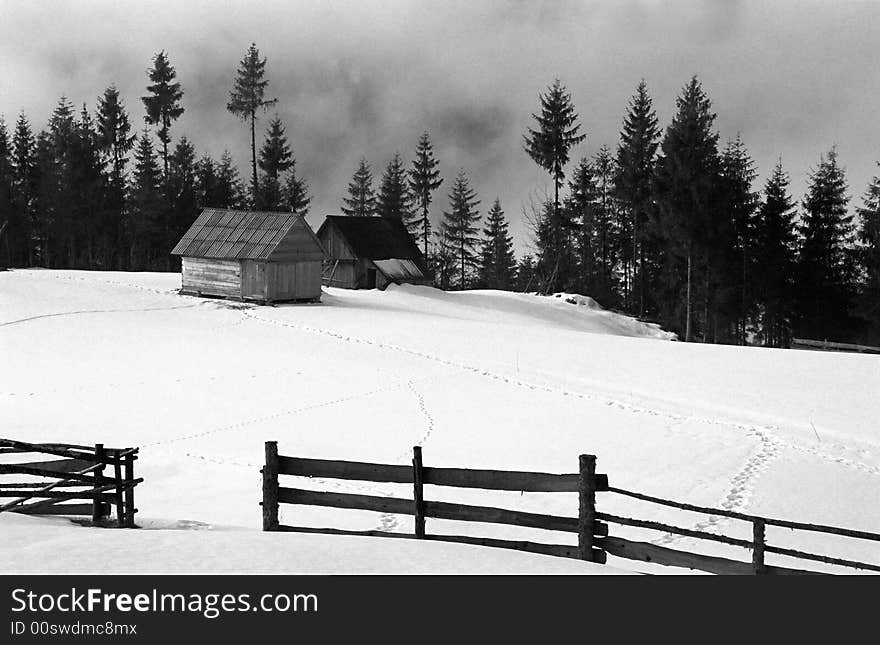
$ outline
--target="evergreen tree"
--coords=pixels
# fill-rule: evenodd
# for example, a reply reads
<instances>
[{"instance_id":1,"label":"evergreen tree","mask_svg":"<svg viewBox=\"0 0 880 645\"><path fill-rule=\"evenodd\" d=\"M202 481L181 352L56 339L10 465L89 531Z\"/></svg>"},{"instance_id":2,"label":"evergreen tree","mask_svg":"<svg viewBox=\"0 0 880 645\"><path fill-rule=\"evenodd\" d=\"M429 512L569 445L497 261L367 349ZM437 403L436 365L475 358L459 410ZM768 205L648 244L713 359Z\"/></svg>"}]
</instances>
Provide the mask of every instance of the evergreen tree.
<instances>
[{"instance_id":1,"label":"evergreen tree","mask_svg":"<svg viewBox=\"0 0 880 645\"><path fill-rule=\"evenodd\" d=\"M197 218L197 166L194 146L183 136L178 142L170 159L170 170L166 187L167 218L164 232L165 242L160 252L161 262L173 270L179 266L177 257L168 255L168 251L173 247Z\"/></svg>"},{"instance_id":2,"label":"evergreen tree","mask_svg":"<svg viewBox=\"0 0 880 645\"><path fill-rule=\"evenodd\" d=\"M467 286L477 263L475 249L479 241L477 224L480 218L479 214L476 208L480 202L476 198L476 192L470 187L468 177L462 169L456 177L449 197L450 203L450 210L443 213L443 219L441 223L441 236L455 252L457 263L458 287L463 290Z\"/></svg>"},{"instance_id":3,"label":"evergreen tree","mask_svg":"<svg viewBox=\"0 0 880 645\"><path fill-rule=\"evenodd\" d=\"M444 229L441 222L440 230L434 232L435 242L430 253L430 264L433 269L433 280L436 287L443 290L450 290L458 263L456 249L453 242L448 235L448 230Z\"/></svg>"},{"instance_id":4,"label":"evergreen tree","mask_svg":"<svg viewBox=\"0 0 880 645\"><path fill-rule=\"evenodd\" d=\"M290 169L284 189L285 204L288 210L299 215L305 216L308 212L312 197L309 193L307 182L296 174L295 160Z\"/></svg>"},{"instance_id":5,"label":"evergreen tree","mask_svg":"<svg viewBox=\"0 0 880 645\"><path fill-rule=\"evenodd\" d=\"M863 197L863 206L858 209L859 218L858 237L860 243L859 259L863 277L858 312L866 328L865 338L869 343L880 344L880 175L873 177Z\"/></svg>"},{"instance_id":6,"label":"evergreen tree","mask_svg":"<svg viewBox=\"0 0 880 645\"><path fill-rule=\"evenodd\" d=\"M683 325L681 319L681 309L667 306L663 316L669 323L684 330L685 341L690 342L694 337L694 300L695 266L701 258L705 264L707 248L706 240L712 225L711 221L718 173L717 133L712 130L716 114L711 112L711 103L695 75L682 91L676 102L677 111L661 142L662 155L658 161L655 174L655 190L659 209L654 229L662 238L664 249L669 255L665 268L665 294L660 294L661 301L680 303L680 287L683 282L685 287ZM679 266L680 260L684 261L684 277ZM704 268L704 276L708 277L708 273Z\"/></svg>"},{"instance_id":7,"label":"evergreen tree","mask_svg":"<svg viewBox=\"0 0 880 645\"><path fill-rule=\"evenodd\" d=\"M619 234L613 181L616 173L615 160L607 146L602 146L594 157L592 165L596 184L597 197L594 207L594 224L596 236L596 260L598 264L597 283L594 291L591 295L606 306L616 306L618 298L617 287L614 271L616 260Z\"/></svg>"},{"instance_id":8,"label":"evergreen tree","mask_svg":"<svg viewBox=\"0 0 880 645\"><path fill-rule=\"evenodd\" d=\"M376 200L376 214L383 217L401 220L406 224L409 219L410 196L407 180L407 173L399 153L395 153L383 172Z\"/></svg>"},{"instance_id":9,"label":"evergreen tree","mask_svg":"<svg viewBox=\"0 0 880 645\"><path fill-rule=\"evenodd\" d=\"M0 116L0 271L10 266L16 266L21 250L24 246L23 233L21 223L15 212L12 202L12 186L13 176L11 143L7 126L5 120Z\"/></svg>"},{"instance_id":10,"label":"evergreen tree","mask_svg":"<svg viewBox=\"0 0 880 645\"><path fill-rule=\"evenodd\" d=\"M432 200L432 193L440 187L443 181L437 168L439 163L434 157L433 146L429 134L426 130L419 139L416 152L416 157L412 163L409 178L409 186L415 204L421 211L421 219L412 223L410 232L416 234L416 239L421 239L423 246L424 256L428 258L428 243L431 233L431 226L429 218L429 207ZM413 229L418 229L416 233Z\"/></svg>"},{"instance_id":11,"label":"evergreen tree","mask_svg":"<svg viewBox=\"0 0 880 645\"><path fill-rule=\"evenodd\" d=\"M791 339L791 327L794 305L794 289L797 240L795 225L795 204L788 193L789 179L779 160L765 185L764 198L760 205L754 224L754 248L750 279L759 311L759 337L763 344L772 347L788 347Z\"/></svg>"},{"instance_id":12,"label":"evergreen tree","mask_svg":"<svg viewBox=\"0 0 880 645\"><path fill-rule=\"evenodd\" d=\"M271 120L265 140L260 152L258 165L263 174L259 181L260 188L256 205L258 209L270 211L281 209L283 200L281 176L291 168L294 162L292 153L289 147L283 125L277 116Z\"/></svg>"},{"instance_id":13,"label":"evergreen tree","mask_svg":"<svg viewBox=\"0 0 880 645\"><path fill-rule=\"evenodd\" d=\"M755 214L759 204L759 197L752 187L757 175L754 164L739 134L733 141L729 141L720 158L720 209L724 215L724 225L715 226L709 233L710 253L719 258L724 258L722 267L716 266L716 276L723 315L733 323L734 329L733 338L740 346L746 343L747 324L753 313L754 294L751 288L752 277L749 271L754 256Z\"/></svg>"},{"instance_id":14,"label":"evergreen tree","mask_svg":"<svg viewBox=\"0 0 880 645\"><path fill-rule=\"evenodd\" d=\"M107 194L107 226L109 230L105 231L105 238L111 246L107 250L106 263L114 262L117 268L121 268L122 262L118 255L118 250L122 243L122 239L126 205L126 177L125 170L128 160L128 155L134 145L137 136L132 133L130 120L115 85L110 85L98 100L96 124L99 148L104 157L110 164L110 179Z\"/></svg>"},{"instance_id":15,"label":"evergreen tree","mask_svg":"<svg viewBox=\"0 0 880 645\"><path fill-rule=\"evenodd\" d=\"M127 155L134 145L136 135L131 134L131 124L128 116L115 85L110 85L99 99L96 122L100 149L112 163L112 176L114 184L120 185L124 184Z\"/></svg>"},{"instance_id":16,"label":"evergreen tree","mask_svg":"<svg viewBox=\"0 0 880 645\"><path fill-rule=\"evenodd\" d=\"M215 203L211 205L220 208L225 208L236 209L245 207L245 201L244 192L237 168L234 164L231 156L228 151L224 151L217 167L217 180L218 182Z\"/></svg>"},{"instance_id":17,"label":"evergreen tree","mask_svg":"<svg viewBox=\"0 0 880 645\"><path fill-rule=\"evenodd\" d=\"M137 142L135 150L135 163L129 197L130 208L128 212L129 267L134 270L142 270L152 267L152 263L158 255L158 250L163 241L161 220L163 205L163 199L160 191L162 180L160 168L148 133L144 131Z\"/></svg>"},{"instance_id":18,"label":"evergreen tree","mask_svg":"<svg viewBox=\"0 0 880 645\"><path fill-rule=\"evenodd\" d=\"M508 229L508 223L497 197L487 216L486 226L483 231L484 236L480 256L480 285L491 289L510 290L513 286L516 270L516 260L513 250L513 240Z\"/></svg>"},{"instance_id":19,"label":"evergreen tree","mask_svg":"<svg viewBox=\"0 0 880 645\"><path fill-rule=\"evenodd\" d=\"M259 109L267 110L269 106L277 103L277 98L265 99L265 92L268 85L268 80L264 78L267 58L260 60L259 51L253 42L239 65L227 107L228 111L245 121L250 121L251 137L252 165L251 196L254 203L258 202L258 190L259 190L255 136L255 128L256 114Z\"/></svg>"},{"instance_id":20,"label":"evergreen tree","mask_svg":"<svg viewBox=\"0 0 880 645\"><path fill-rule=\"evenodd\" d=\"M621 133L616 162L615 193L622 207L629 214L632 248L629 256L631 267L629 310L641 316L646 312L646 285L654 272L652 265L656 265L652 245L647 234L646 225L653 195L652 180L660 136L657 117L644 80L642 80L630 102Z\"/></svg>"},{"instance_id":21,"label":"evergreen tree","mask_svg":"<svg viewBox=\"0 0 880 645\"><path fill-rule=\"evenodd\" d=\"M836 148L832 148L827 156L820 156L818 167L810 174L810 185L802 206L801 244L798 262L798 313L794 332L800 337L819 339L837 339L846 337L854 329L851 314L854 295L855 269L850 248L854 238L853 216L847 213L848 195L844 169L838 164Z\"/></svg>"},{"instance_id":22,"label":"evergreen tree","mask_svg":"<svg viewBox=\"0 0 880 645\"><path fill-rule=\"evenodd\" d=\"M114 227L118 224L118 219L107 205L107 178L105 172L105 163L101 153L100 137L93 119L84 103L76 126L71 155L70 179L74 200L71 209L73 214L72 231L73 239L69 265L84 268L110 268L117 243Z\"/></svg>"},{"instance_id":23,"label":"evergreen tree","mask_svg":"<svg viewBox=\"0 0 880 645\"><path fill-rule=\"evenodd\" d=\"M196 163L195 172L195 184L196 202L198 208L215 207L218 200L219 186L219 179L217 175L217 165L214 161L208 154L204 154Z\"/></svg>"},{"instance_id":24,"label":"evergreen tree","mask_svg":"<svg viewBox=\"0 0 880 645\"><path fill-rule=\"evenodd\" d=\"M348 196L343 198L343 205L341 209L346 216L374 216L376 208L376 200L373 188L373 176L369 165L366 159L362 157L348 187Z\"/></svg>"},{"instance_id":25,"label":"evergreen tree","mask_svg":"<svg viewBox=\"0 0 880 645\"><path fill-rule=\"evenodd\" d=\"M529 292L533 289L536 280L534 260L532 256L527 254L522 257L517 264L515 282L515 290L519 292Z\"/></svg>"},{"instance_id":26,"label":"evergreen tree","mask_svg":"<svg viewBox=\"0 0 880 645\"><path fill-rule=\"evenodd\" d=\"M560 210L559 189L565 177L564 168L568 162L570 149L584 140L587 135L579 134L580 126L577 122L578 118L570 95L557 78L544 95L539 95L541 110L540 115L532 114L537 123L537 129L529 127L524 137L526 153L541 167L549 172L554 184L554 196L552 214L541 217L541 226L548 229L543 237L550 242L550 247L544 249L542 261L549 259L554 260L554 267L546 279L544 288L545 293L554 290L558 282L560 263L563 259L560 255L553 256L561 251L569 235L571 223L566 214Z\"/></svg>"},{"instance_id":27,"label":"evergreen tree","mask_svg":"<svg viewBox=\"0 0 880 645\"><path fill-rule=\"evenodd\" d=\"M147 86L148 95L142 98L146 111L145 119L147 123L158 126L158 136L163 146L163 154L164 172L167 177L169 166L168 148L170 141L170 131L171 123L179 118L185 110L180 104L183 94L179 81L175 83L176 73L164 50L154 56L152 69L147 71L151 84Z\"/></svg>"},{"instance_id":28,"label":"evergreen tree","mask_svg":"<svg viewBox=\"0 0 880 645\"><path fill-rule=\"evenodd\" d=\"M596 213L599 197L593 165L588 158L584 156L576 167L569 182L569 197L566 204L567 210L571 213L572 221L575 227L575 246L577 255L578 277L575 290L588 294L595 294L597 290L597 271L598 263L596 259Z\"/></svg>"}]
</instances>

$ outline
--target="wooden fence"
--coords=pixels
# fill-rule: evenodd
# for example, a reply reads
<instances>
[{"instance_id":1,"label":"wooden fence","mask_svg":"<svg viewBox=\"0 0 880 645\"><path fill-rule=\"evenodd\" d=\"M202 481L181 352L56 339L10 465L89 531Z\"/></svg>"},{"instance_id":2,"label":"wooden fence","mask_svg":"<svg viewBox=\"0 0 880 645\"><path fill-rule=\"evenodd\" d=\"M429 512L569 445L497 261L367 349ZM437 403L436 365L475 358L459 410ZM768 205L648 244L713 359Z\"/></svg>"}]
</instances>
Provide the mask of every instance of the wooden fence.
<instances>
[{"instance_id":1,"label":"wooden fence","mask_svg":"<svg viewBox=\"0 0 880 645\"><path fill-rule=\"evenodd\" d=\"M791 348L796 349L803 349L823 351L854 352L859 353L880 354L880 347L870 346L857 344L834 342L833 341L792 338L791 344Z\"/></svg>"},{"instance_id":2,"label":"wooden fence","mask_svg":"<svg viewBox=\"0 0 880 645\"><path fill-rule=\"evenodd\" d=\"M115 524L119 527L134 527L135 514L134 487L144 480L134 477L134 462L137 458L138 448L112 449L99 444L92 446L65 444L35 444L0 438L0 476L23 475L34 479L24 482L11 482L0 479L0 512L5 511L37 515L89 516L94 524L105 524L111 521L112 511L115 506ZM56 459L22 462L17 459L22 454L49 456Z\"/></svg>"},{"instance_id":3,"label":"wooden fence","mask_svg":"<svg viewBox=\"0 0 880 645\"><path fill-rule=\"evenodd\" d=\"M808 574L812 571L767 565L764 554L773 553L804 560L880 572L879 565L814 554L766 544L765 529L770 526L838 535L880 543L880 534L834 527L773 519L668 500L610 486L607 475L596 473L596 456L580 455L578 473L568 474L425 467L422 462L421 447L414 447L412 466L324 460L279 456L276 442L266 442L262 505L263 531L278 531L423 539L499 547L605 563L607 555L670 566L690 568L718 574ZM526 492L578 492L578 517L556 516L497 508L424 500L424 485ZM752 523L752 540L747 540L651 521L618 516L598 511L596 505L596 493L613 493L668 507ZM361 531L279 525L279 507L281 503L364 510L414 516L413 534L375 530ZM494 523L574 533L578 536L578 546L455 535L427 534L425 528L425 518ZM740 547L751 550L751 561L740 561L679 550L609 535L609 524L648 529ZM279 475L409 484L413 484L413 499L308 490L279 486Z\"/></svg>"}]
</instances>

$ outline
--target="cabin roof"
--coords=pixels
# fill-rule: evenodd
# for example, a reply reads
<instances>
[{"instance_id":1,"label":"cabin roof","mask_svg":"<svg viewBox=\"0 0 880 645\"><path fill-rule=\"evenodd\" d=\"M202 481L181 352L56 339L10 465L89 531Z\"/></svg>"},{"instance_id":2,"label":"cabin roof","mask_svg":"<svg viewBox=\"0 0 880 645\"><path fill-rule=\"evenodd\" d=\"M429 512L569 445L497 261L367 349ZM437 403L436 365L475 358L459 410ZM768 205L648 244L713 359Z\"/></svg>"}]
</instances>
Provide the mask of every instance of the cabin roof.
<instances>
[{"instance_id":1,"label":"cabin roof","mask_svg":"<svg viewBox=\"0 0 880 645\"><path fill-rule=\"evenodd\" d=\"M410 260L424 273L424 257L406 227L400 220L382 217L338 216L328 216L318 231L319 237L326 226L333 225L341 234L355 255L361 258L372 260L387 260L391 259Z\"/></svg>"},{"instance_id":2,"label":"cabin roof","mask_svg":"<svg viewBox=\"0 0 880 645\"><path fill-rule=\"evenodd\" d=\"M324 253L319 240L302 216L289 212L274 212L205 208L174 248L171 255L201 258L267 260L293 231L305 230L309 234L296 236L296 245L305 253Z\"/></svg>"}]
</instances>

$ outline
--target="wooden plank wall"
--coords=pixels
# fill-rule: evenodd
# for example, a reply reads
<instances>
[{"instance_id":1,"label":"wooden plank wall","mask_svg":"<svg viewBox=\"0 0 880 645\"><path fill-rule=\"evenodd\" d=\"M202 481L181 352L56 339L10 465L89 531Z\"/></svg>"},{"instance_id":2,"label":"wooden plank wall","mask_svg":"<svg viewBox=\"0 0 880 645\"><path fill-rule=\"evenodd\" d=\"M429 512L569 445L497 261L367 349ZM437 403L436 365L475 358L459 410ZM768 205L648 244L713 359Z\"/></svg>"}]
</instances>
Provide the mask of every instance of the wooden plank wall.
<instances>
[{"instance_id":1,"label":"wooden plank wall","mask_svg":"<svg viewBox=\"0 0 880 645\"><path fill-rule=\"evenodd\" d=\"M242 271L240 261L184 257L182 261L182 286L184 291L196 292L214 296L240 297L242 286Z\"/></svg>"},{"instance_id":2,"label":"wooden plank wall","mask_svg":"<svg viewBox=\"0 0 880 645\"><path fill-rule=\"evenodd\" d=\"M277 245L268 258L272 262L297 262L306 260L321 262L324 258L324 251L308 228L306 223L302 221L291 229L282 241Z\"/></svg>"},{"instance_id":3,"label":"wooden plank wall","mask_svg":"<svg viewBox=\"0 0 880 645\"><path fill-rule=\"evenodd\" d=\"M321 297L321 279L322 261L319 259L303 261L278 263L273 262L267 264L266 272L268 283L268 297L272 300L282 300L311 299Z\"/></svg>"}]
</instances>

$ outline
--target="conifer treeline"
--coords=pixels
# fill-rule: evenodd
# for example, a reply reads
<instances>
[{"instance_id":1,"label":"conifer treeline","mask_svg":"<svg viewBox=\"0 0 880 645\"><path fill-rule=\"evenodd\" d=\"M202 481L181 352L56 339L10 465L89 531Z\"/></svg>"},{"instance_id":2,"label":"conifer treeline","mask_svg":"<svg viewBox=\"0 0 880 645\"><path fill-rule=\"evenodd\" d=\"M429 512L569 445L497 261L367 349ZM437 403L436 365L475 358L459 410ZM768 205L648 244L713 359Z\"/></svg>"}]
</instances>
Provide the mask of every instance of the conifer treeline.
<instances>
[{"instance_id":1,"label":"conifer treeline","mask_svg":"<svg viewBox=\"0 0 880 645\"><path fill-rule=\"evenodd\" d=\"M138 133L115 85L109 86L98 100L93 115L85 103L78 114L69 100L63 96L49 118L47 128L37 133L23 112L11 127L0 118L0 266L136 270L176 270L176 259L168 254L203 207L235 208L254 207L265 210L285 210L306 214L311 200L306 182L296 174L296 163L279 117L270 120L263 145L257 152L253 138L253 176L247 191L228 150L217 161L206 154L200 157L185 135L173 142L172 131L175 122L184 112L184 92L166 52L155 54L148 75L147 93L142 98L145 128ZM255 138L257 113L275 102L265 99L264 62L253 44L240 64L230 96L229 112L248 121ZM157 148L148 126L153 126L161 148Z\"/></svg>"},{"instance_id":2,"label":"conifer treeline","mask_svg":"<svg viewBox=\"0 0 880 645\"><path fill-rule=\"evenodd\" d=\"M628 107L616 153L604 146L592 157L579 160L568 179L568 195L560 200L558 194L570 148L581 141L578 118L569 95L558 80L540 97L541 110L525 137L525 152L552 175L557 194L532 208L535 254L520 260L516 286L541 292L572 291L591 295L603 305L659 321L686 340L788 347L792 337L878 342L880 332L880 177L872 179L856 219L848 211L848 186L835 148L820 156L800 208L789 193L789 179L780 159L760 193L755 184L756 166L739 134L720 148L711 101L695 76L677 98L675 116L664 132L660 129L645 82L640 83Z\"/></svg>"},{"instance_id":3,"label":"conifer treeline","mask_svg":"<svg viewBox=\"0 0 880 645\"><path fill-rule=\"evenodd\" d=\"M571 150L586 139L569 93L558 79L540 97L540 108L524 137L524 151L551 176L553 196L531 206L534 252L515 258L508 220L497 197L483 220L478 195L464 169L453 178L436 231L429 210L443 182L429 132L421 134L409 167L399 153L391 157L375 188L373 170L362 157L340 205L347 215L392 217L403 220L427 258L436 285L442 288L492 288L542 292L570 291L591 295L604 306L658 321L687 340L787 347L793 335L880 343L880 177L873 178L854 217L849 211L848 185L834 147L820 158L800 204L789 193L789 178L780 159L761 191L754 185L758 172L739 134L721 148L709 97L695 76L682 89L671 124L661 130L644 80L628 105L616 150L603 145L594 156L578 159L566 175ZM145 128L138 133L115 85L108 86L91 113L85 104L79 112L63 96L39 133L23 112L11 126L0 119L0 265L133 270L175 270L170 250L203 206L308 212L311 198L278 115L269 118L262 146L257 147L257 121L278 99L267 97L266 60L252 44L236 71L227 108L249 126L252 176L245 185L228 151L218 160L198 154L186 137L172 138L174 123L184 112L184 91L165 51L154 56L143 98Z\"/></svg>"}]
</instances>

